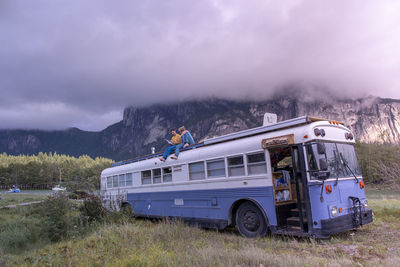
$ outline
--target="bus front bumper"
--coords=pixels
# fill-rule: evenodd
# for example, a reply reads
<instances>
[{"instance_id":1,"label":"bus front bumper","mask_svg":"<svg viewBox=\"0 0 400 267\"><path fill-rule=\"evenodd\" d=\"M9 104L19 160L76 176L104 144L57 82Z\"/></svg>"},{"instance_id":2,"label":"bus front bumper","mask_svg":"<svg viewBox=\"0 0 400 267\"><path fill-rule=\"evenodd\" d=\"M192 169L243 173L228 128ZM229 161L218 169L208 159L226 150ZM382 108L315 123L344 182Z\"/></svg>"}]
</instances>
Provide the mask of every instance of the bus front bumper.
<instances>
[{"instance_id":1,"label":"bus front bumper","mask_svg":"<svg viewBox=\"0 0 400 267\"><path fill-rule=\"evenodd\" d=\"M360 216L356 218L353 213L351 213L333 218L331 219L321 220L321 224L320 235L323 237L329 237L330 235L354 229L366 224L373 222L373 215L372 210L368 209L362 210Z\"/></svg>"}]
</instances>

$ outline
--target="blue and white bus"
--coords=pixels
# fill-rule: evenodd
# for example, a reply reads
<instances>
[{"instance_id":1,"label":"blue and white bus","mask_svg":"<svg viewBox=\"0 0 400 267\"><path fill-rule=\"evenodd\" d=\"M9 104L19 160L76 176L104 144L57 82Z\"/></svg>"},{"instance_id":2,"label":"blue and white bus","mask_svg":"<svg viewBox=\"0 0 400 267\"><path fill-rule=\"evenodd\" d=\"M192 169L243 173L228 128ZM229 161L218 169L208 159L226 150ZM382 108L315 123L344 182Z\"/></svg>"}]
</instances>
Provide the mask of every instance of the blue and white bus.
<instances>
[{"instance_id":1,"label":"blue and white bus","mask_svg":"<svg viewBox=\"0 0 400 267\"><path fill-rule=\"evenodd\" d=\"M277 234L326 238L336 233L358 228L373 221L373 216L366 199L364 184L354 147L354 137L352 132L339 122L305 116L281 122L277 122L266 114L263 126L209 139L183 150L178 160L168 159L165 163L158 160L159 154L153 154L131 160L116 163L101 173L101 194L104 207L124 208L132 211L134 216L157 218L179 218L189 223L204 227L223 229L229 226L236 226L241 235L248 237L262 236L269 232Z\"/></svg>"}]
</instances>

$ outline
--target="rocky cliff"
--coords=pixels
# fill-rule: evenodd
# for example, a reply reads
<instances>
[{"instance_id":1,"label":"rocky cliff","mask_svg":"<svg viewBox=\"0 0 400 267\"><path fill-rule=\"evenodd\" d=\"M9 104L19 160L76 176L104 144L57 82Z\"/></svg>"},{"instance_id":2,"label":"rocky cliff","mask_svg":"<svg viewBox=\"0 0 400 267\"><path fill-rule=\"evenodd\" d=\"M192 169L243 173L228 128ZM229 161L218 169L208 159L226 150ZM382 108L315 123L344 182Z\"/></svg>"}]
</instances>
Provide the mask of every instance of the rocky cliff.
<instances>
[{"instance_id":1,"label":"rocky cliff","mask_svg":"<svg viewBox=\"0 0 400 267\"><path fill-rule=\"evenodd\" d=\"M217 99L207 99L162 105L154 105L142 108L128 107L124 110L123 120L100 132L85 132L78 129L71 129L64 131L47 132L43 131L15 130L0 131L0 151L12 154L29 154L41 151L55 151L77 156L83 154L111 157L117 160L150 153L150 147L156 147L157 151L164 149L167 145L164 139L169 138L169 129L185 125L192 133L196 141L262 125L263 116L264 112L277 113L279 121L305 115L309 115L326 118L343 122L354 131L357 138L366 142L381 142L400 144L400 100L386 99L371 97L356 99L345 99L336 97L328 93L316 97L312 94L293 90L286 90L264 101L236 101Z\"/></svg>"}]
</instances>

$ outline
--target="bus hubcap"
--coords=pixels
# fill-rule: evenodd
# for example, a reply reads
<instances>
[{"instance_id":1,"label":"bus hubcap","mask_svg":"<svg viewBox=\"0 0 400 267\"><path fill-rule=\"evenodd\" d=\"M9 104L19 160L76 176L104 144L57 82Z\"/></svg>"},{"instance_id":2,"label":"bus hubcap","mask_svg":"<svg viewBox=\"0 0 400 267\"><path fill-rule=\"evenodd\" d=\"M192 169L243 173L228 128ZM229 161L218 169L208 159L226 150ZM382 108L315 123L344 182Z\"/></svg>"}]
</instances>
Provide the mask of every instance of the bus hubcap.
<instances>
[{"instance_id":1,"label":"bus hubcap","mask_svg":"<svg viewBox=\"0 0 400 267\"><path fill-rule=\"evenodd\" d=\"M258 229L259 225L259 219L256 213L252 211L248 211L245 213L244 220L244 227L245 225L246 229L251 230L253 231Z\"/></svg>"}]
</instances>

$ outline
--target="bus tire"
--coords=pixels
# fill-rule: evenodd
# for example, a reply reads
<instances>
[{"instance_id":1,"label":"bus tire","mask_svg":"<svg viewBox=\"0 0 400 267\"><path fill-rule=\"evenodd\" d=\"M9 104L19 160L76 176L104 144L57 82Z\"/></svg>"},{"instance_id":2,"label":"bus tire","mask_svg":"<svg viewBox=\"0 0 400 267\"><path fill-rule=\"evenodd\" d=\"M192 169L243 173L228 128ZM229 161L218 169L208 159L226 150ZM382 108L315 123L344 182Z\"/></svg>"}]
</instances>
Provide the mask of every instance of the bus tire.
<instances>
[{"instance_id":1,"label":"bus tire","mask_svg":"<svg viewBox=\"0 0 400 267\"><path fill-rule=\"evenodd\" d=\"M236 213L236 225L239 232L242 236L251 238L258 237L264 237L267 232L268 227L265 218L260 210L257 206L250 202L243 202L239 207Z\"/></svg>"}]
</instances>

